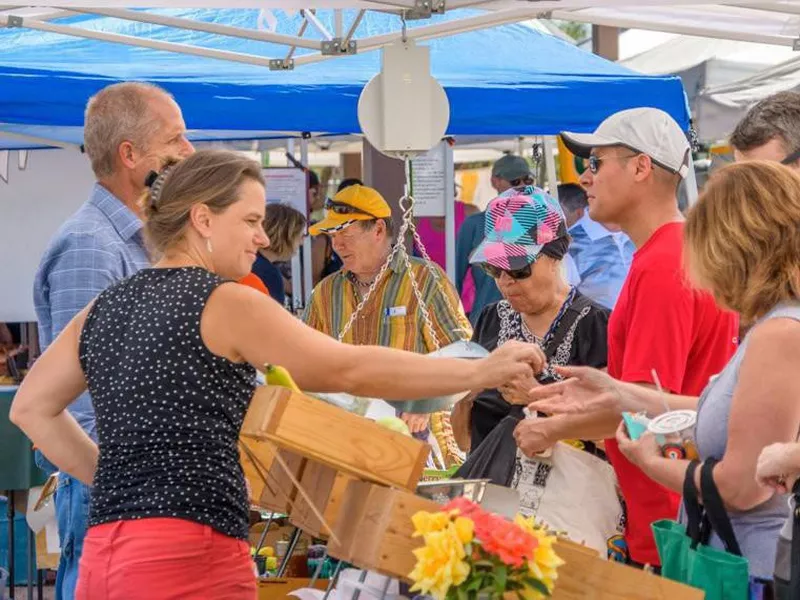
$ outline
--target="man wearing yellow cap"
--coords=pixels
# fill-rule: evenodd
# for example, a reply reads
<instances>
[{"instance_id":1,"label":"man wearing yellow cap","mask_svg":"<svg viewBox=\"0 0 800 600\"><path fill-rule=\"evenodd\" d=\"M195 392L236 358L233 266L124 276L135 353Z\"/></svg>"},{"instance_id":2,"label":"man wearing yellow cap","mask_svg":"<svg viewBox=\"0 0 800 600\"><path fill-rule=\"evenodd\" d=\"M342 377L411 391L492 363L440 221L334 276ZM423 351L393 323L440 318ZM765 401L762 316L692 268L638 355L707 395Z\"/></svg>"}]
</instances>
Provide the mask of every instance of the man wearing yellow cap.
<instances>
[{"instance_id":1,"label":"man wearing yellow cap","mask_svg":"<svg viewBox=\"0 0 800 600\"><path fill-rule=\"evenodd\" d=\"M458 340L471 339L471 328L454 287L438 265L431 265L439 275L435 279L422 259L411 257L409 266L397 255L381 278L377 278L393 247L393 232L390 206L376 190L358 184L344 189L325 204L325 218L310 228L311 235L329 235L334 250L343 262L343 269L323 279L315 288L304 316L305 322L311 327L338 338L357 306L374 284L374 290L352 326L341 339L346 343L379 345L427 354L436 348L413 291L409 270L412 272L430 316L436 338L441 347ZM401 415L414 433L424 433L427 426L428 415Z\"/></svg>"}]
</instances>

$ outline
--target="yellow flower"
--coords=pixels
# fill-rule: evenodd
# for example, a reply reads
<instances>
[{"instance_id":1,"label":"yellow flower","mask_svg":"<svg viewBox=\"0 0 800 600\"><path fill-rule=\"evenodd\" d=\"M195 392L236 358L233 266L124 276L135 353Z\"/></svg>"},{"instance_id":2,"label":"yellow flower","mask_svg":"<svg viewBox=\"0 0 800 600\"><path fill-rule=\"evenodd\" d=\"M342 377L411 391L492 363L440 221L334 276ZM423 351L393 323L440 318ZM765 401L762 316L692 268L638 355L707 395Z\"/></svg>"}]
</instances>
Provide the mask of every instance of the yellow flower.
<instances>
[{"instance_id":1,"label":"yellow flower","mask_svg":"<svg viewBox=\"0 0 800 600\"><path fill-rule=\"evenodd\" d=\"M548 536L542 528L537 527L533 518L526 519L518 514L514 521L527 532L534 536L539 542L532 558L528 563L528 569L531 576L540 581L552 592L557 577L557 569L565 563L556 553L553 546L558 539L554 536ZM541 596L536 591L528 590L534 594L522 593L526 600L535 600Z\"/></svg>"},{"instance_id":2,"label":"yellow flower","mask_svg":"<svg viewBox=\"0 0 800 600\"><path fill-rule=\"evenodd\" d=\"M463 544L471 543L474 537L474 522L470 519L462 517L457 517L454 522L454 526L457 533L458 537Z\"/></svg>"},{"instance_id":3,"label":"yellow flower","mask_svg":"<svg viewBox=\"0 0 800 600\"><path fill-rule=\"evenodd\" d=\"M448 527L450 523L450 515L443 512L432 513L421 511L412 516L412 522L415 528L414 537L418 537L429 533L441 531Z\"/></svg>"},{"instance_id":4,"label":"yellow flower","mask_svg":"<svg viewBox=\"0 0 800 600\"><path fill-rule=\"evenodd\" d=\"M409 576L415 583L411 591L432 595L437 600L443 600L451 587L460 585L465 581L470 571L470 567L465 561L464 543L454 523L449 522L446 528L440 531L431 531L424 534L425 546L414 551L417 561L414 569Z\"/></svg>"}]
</instances>

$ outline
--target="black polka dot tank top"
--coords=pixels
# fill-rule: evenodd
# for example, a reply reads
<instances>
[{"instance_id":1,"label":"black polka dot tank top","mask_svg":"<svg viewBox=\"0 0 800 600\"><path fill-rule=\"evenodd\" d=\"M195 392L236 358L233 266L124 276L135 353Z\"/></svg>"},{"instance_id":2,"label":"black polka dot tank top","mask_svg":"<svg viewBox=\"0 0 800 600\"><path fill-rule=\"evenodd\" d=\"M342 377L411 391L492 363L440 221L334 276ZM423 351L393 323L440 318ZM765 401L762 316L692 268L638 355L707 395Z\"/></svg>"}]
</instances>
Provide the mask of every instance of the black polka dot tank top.
<instances>
[{"instance_id":1,"label":"black polka dot tank top","mask_svg":"<svg viewBox=\"0 0 800 600\"><path fill-rule=\"evenodd\" d=\"M251 366L232 362L214 354L205 346L200 333L201 316L209 296L224 280L202 268L146 269L104 291L97 299L86 320L80 340L80 359L96 414L99 450L99 459L91 496L90 525L152 517L176 517L207 525L225 535L247 539L249 507L237 444L240 429L256 385L256 372Z\"/></svg>"}]
</instances>

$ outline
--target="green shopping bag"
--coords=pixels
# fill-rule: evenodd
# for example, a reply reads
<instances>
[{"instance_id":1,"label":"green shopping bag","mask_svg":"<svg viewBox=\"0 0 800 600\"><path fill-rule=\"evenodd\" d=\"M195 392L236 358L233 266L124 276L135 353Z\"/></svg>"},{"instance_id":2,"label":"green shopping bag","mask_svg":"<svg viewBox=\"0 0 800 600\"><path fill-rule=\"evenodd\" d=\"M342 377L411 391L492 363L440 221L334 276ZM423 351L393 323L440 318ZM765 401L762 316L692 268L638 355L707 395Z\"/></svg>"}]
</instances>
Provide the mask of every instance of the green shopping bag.
<instances>
[{"instance_id":1,"label":"green shopping bag","mask_svg":"<svg viewBox=\"0 0 800 600\"><path fill-rule=\"evenodd\" d=\"M705 461L701 470L701 486L705 506L700 506L694 481L698 461L692 461L687 469L683 498L688 522L687 527L672 520L663 520L653 523L652 527L662 566L662 576L672 580L705 590L706 600L748 600L750 596L749 562L742 556L727 514L713 480L712 472L716 461L710 459ZM716 532L727 550L718 550L707 545L712 531Z\"/></svg>"}]
</instances>

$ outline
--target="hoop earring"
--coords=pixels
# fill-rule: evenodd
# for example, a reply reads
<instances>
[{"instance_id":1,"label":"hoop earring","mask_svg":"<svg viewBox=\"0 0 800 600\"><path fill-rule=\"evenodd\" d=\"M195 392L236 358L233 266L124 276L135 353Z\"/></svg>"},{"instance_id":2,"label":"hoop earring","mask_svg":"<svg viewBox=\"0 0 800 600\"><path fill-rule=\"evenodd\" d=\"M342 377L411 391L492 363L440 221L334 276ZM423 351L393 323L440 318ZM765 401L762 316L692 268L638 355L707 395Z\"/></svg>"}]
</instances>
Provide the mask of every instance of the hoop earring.
<instances>
[{"instance_id":1,"label":"hoop earring","mask_svg":"<svg viewBox=\"0 0 800 600\"><path fill-rule=\"evenodd\" d=\"M211 242L210 238L208 238L207 237L206 242L207 249L209 253L213 253L212 243Z\"/></svg>"}]
</instances>

